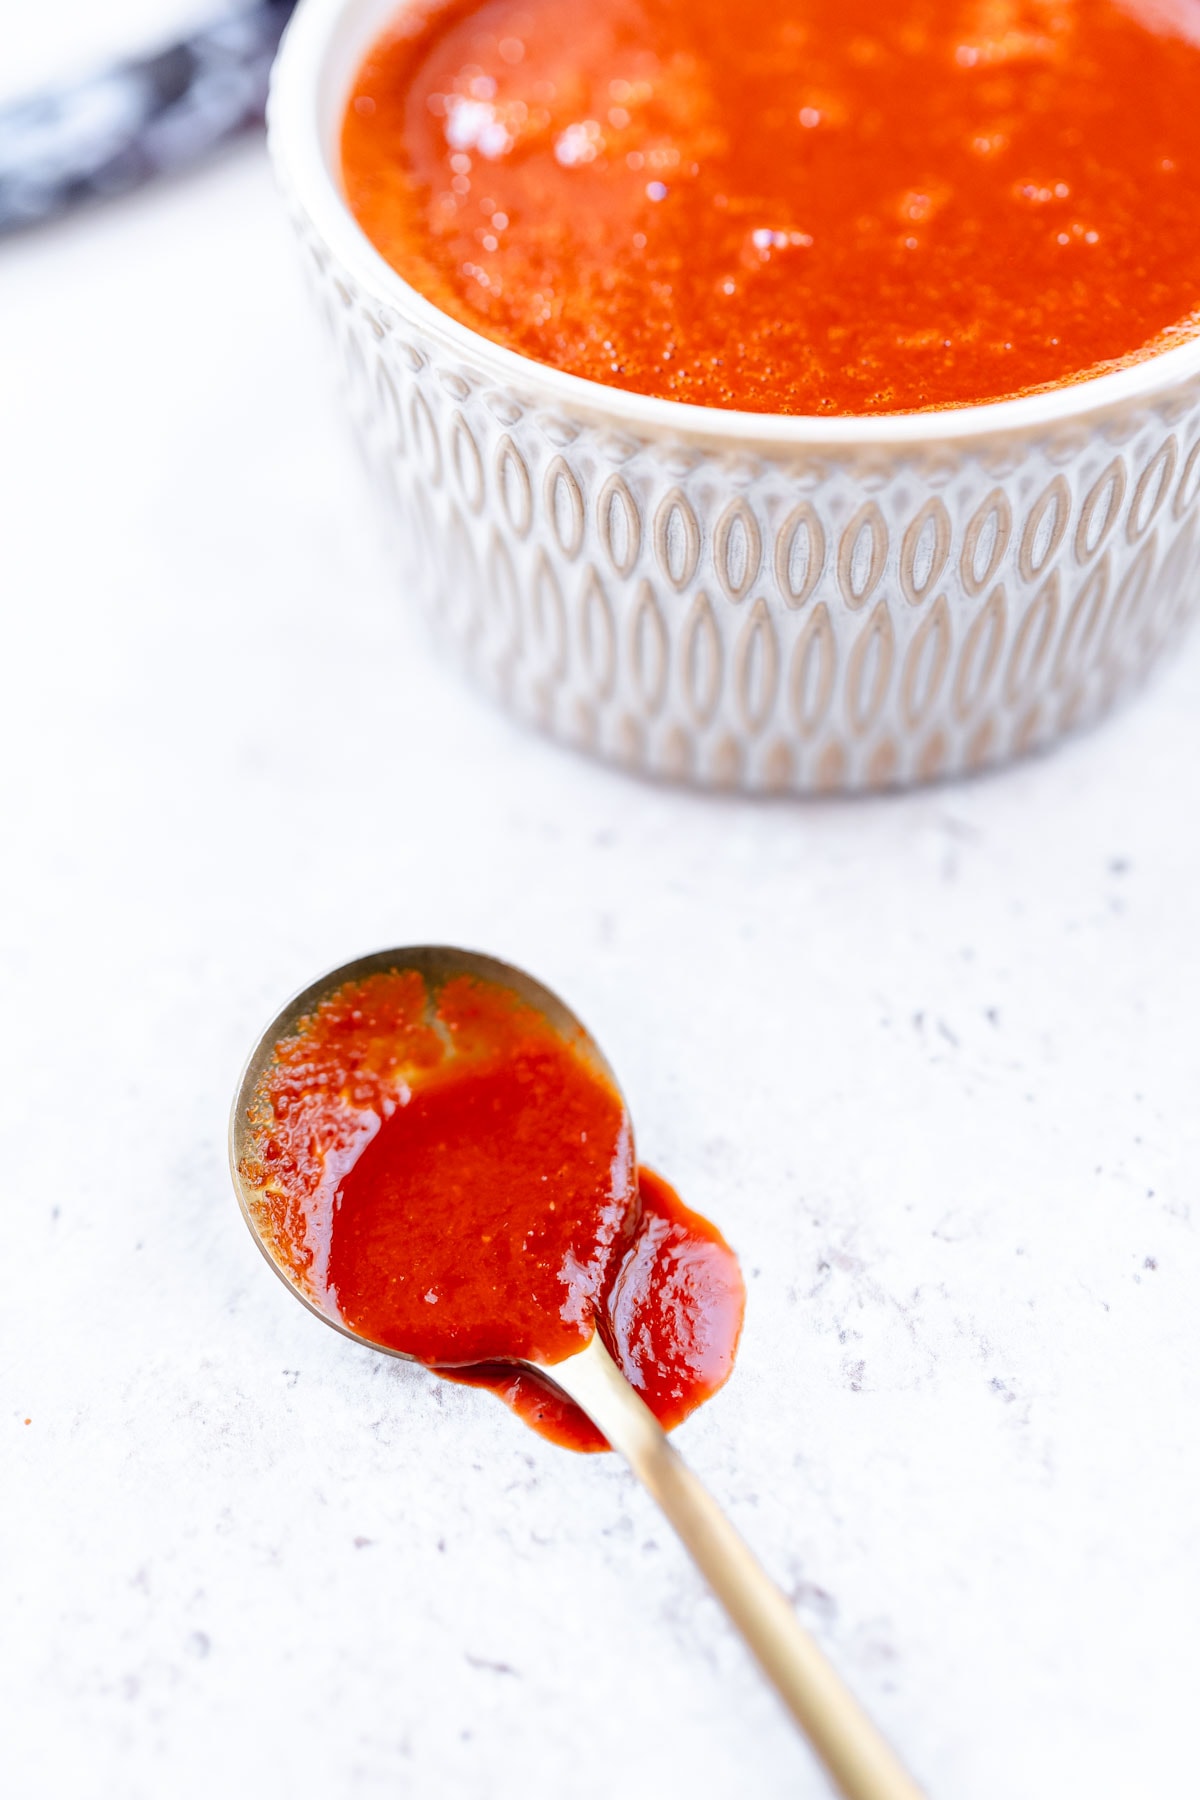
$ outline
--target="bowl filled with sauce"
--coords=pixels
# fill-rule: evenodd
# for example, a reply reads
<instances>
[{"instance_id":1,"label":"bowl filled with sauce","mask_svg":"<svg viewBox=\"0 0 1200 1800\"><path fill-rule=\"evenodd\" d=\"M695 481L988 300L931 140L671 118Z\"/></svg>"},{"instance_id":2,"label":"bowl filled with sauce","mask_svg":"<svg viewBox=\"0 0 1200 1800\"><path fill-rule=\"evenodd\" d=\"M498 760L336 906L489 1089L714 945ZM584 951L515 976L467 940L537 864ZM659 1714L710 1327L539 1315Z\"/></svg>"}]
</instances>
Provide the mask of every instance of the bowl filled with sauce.
<instances>
[{"instance_id":1,"label":"bowl filled with sauce","mask_svg":"<svg viewBox=\"0 0 1200 1800\"><path fill-rule=\"evenodd\" d=\"M1139 679L1184 620L1200 550L1200 0L748 0L596 0L583 10L537 0L302 0L276 68L271 143L319 307L340 350L351 414L398 538L400 580L483 687L553 735L648 773L717 786L799 791L875 788L979 768L1040 745L1097 716Z\"/></svg>"}]
</instances>

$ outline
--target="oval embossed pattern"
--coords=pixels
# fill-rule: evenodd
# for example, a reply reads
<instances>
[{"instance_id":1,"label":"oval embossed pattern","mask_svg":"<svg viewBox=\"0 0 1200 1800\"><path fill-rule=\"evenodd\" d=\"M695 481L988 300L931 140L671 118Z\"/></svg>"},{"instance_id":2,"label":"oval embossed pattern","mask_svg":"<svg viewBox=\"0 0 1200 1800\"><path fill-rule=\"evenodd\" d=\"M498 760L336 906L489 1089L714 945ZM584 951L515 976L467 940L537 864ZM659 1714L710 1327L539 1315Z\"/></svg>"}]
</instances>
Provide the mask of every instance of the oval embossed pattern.
<instances>
[{"instance_id":1,"label":"oval embossed pattern","mask_svg":"<svg viewBox=\"0 0 1200 1800\"><path fill-rule=\"evenodd\" d=\"M506 434L498 442L495 457L496 483L504 516L509 528L519 540L527 537L532 523L533 511L532 485L526 463L510 436Z\"/></svg>"},{"instance_id":2,"label":"oval embossed pattern","mask_svg":"<svg viewBox=\"0 0 1200 1800\"><path fill-rule=\"evenodd\" d=\"M837 641L827 605L822 602L817 605L797 639L791 658L790 705L793 721L802 740L811 740L819 733L828 715L834 692L837 670Z\"/></svg>"},{"instance_id":3,"label":"oval embossed pattern","mask_svg":"<svg viewBox=\"0 0 1200 1800\"><path fill-rule=\"evenodd\" d=\"M1158 556L1158 537L1152 532L1141 544L1133 563L1115 592L1104 634L1103 656L1118 675L1131 665L1136 665L1136 644L1147 598L1151 592Z\"/></svg>"},{"instance_id":4,"label":"oval embossed pattern","mask_svg":"<svg viewBox=\"0 0 1200 1800\"><path fill-rule=\"evenodd\" d=\"M554 679L561 680L566 673L568 636L562 590L552 565L545 553L540 552L536 561L531 594L531 646L536 667Z\"/></svg>"},{"instance_id":5,"label":"oval embossed pattern","mask_svg":"<svg viewBox=\"0 0 1200 1800\"><path fill-rule=\"evenodd\" d=\"M902 541L899 568L901 587L907 600L914 605L921 605L935 589L945 569L949 557L952 529L945 503L939 495L933 495L920 509L907 528Z\"/></svg>"},{"instance_id":6,"label":"oval embossed pattern","mask_svg":"<svg viewBox=\"0 0 1200 1800\"><path fill-rule=\"evenodd\" d=\"M418 390L411 396L410 419L413 441L425 473L432 487L436 488L441 485L443 473L441 445L431 409L423 393Z\"/></svg>"},{"instance_id":7,"label":"oval embossed pattern","mask_svg":"<svg viewBox=\"0 0 1200 1800\"><path fill-rule=\"evenodd\" d=\"M737 642L734 665L734 679L740 718L747 732L755 737L763 730L773 711L779 680L779 649L775 630L765 602L757 600L747 618Z\"/></svg>"},{"instance_id":8,"label":"oval embossed pattern","mask_svg":"<svg viewBox=\"0 0 1200 1800\"><path fill-rule=\"evenodd\" d=\"M895 653L895 638L887 603L881 600L859 633L848 659L846 677L846 711L852 733L857 737L864 737L874 728L882 713L890 685Z\"/></svg>"},{"instance_id":9,"label":"oval embossed pattern","mask_svg":"<svg viewBox=\"0 0 1200 1800\"><path fill-rule=\"evenodd\" d=\"M721 639L712 606L706 594L701 591L696 596L685 623L681 639L682 684L691 718L700 727L707 726L715 715L721 692L723 669L723 657Z\"/></svg>"},{"instance_id":10,"label":"oval embossed pattern","mask_svg":"<svg viewBox=\"0 0 1200 1800\"><path fill-rule=\"evenodd\" d=\"M499 533L494 532L490 544L487 565L491 620L489 648L496 664L506 664L521 648L520 596L513 561L507 545Z\"/></svg>"},{"instance_id":11,"label":"oval embossed pattern","mask_svg":"<svg viewBox=\"0 0 1200 1800\"><path fill-rule=\"evenodd\" d=\"M559 456L551 462L545 476L545 503L554 540L562 556L570 563L579 555L584 539L585 515L582 494L577 480L566 460Z\"/></svg>"},{"instance_id":12,"label":"oval embossed pattern","mask_svg":"<svg viewBox=\"0 0 1200 1800\"><path fill-rule=\"evenodd\" d=\"M1075 539L1076 558L1082 564L1086 564L1095 556L1115 526L1125 494L1127 479L1124 461L1118 456L1109 465L1088 492L1081 509Z\"/></svg>"},{"instance_id":13,"label":"oval embossed pattern","mask_svg":"<svg viewBox=\"0 0 1200 1800\"><path fill-rule=\"evenodd\" d=\"M971 517L966 529L960 561L961 580L965 592L972 597L980 596L993 580L1004 558L1012 530L1012 510L1007 496L1001 488L995 488L986 498Z\"/></svg>"},{"instance_id":14,"label":"oval embossed pattern","mask_svg":"<svg viewBox=\"0 0 1200 1800\"><path fill-rule=\"evenodd\" d=\"M1021 575L1029 584L1037 581L1055 558L1067 534L1071 510L1071 493L1065 477L1060 474L1053 478L1031 507L1022 532L1018 562Z\"/></svg>"},{"instance_id":15,"label":"oval embossed pattern","mask_svg":"<svg viewBox=\"0 0 1200 1800\"><path fill-rule=\"evenodd\" d=\"M616 664L616 634L611 603L597 572L589 566L584 575L580 616L582 664L588 675L595 695L605 699L612 693Z\"/></svg>"},{"instance_id":16,"label":"oval embossed pattern","mask_svg":"<svg viewBox=\"0 0 1200 1800\"><path fill-rule=\"evenodd\" d=\"M1181 520L1200 495L1200 437L1192 445L1184 462L1172 506L1172 515L1177 520Z\"/></svg>"},{"instance_id":17,"label":"oval embossed pattern","mask_svg":"<svg viewBox=\"0 0 1200 1800\"><path fill-rule=\"evenodd\" d=\"M778 532L775 553L775 572L778 588L786 604L795 611L803 608L816 589L823 574L826 554L826 534L816 509L810 502L801 502L791 510Z\"/></svg>"},{"instance_id":18,"label":"oval embossed pattern","mask_svg":"<svg viewBox=\"0 0 1200 1800\"><path fill-rule=\"evenodd\" d=\"M650 583L644 579L639 586L630 622L630 662L634 689L642 711L651 718L658 713L665 699L670 651L668 630L658 600Z\"/></svg>"},{"instance_id":19,"label":"oval embossed pattern","mask_svg":"<svg viewBox=\"0 0 1200 1800\"><path fill-rule=\"evenodd\" d=\"M1088 573L1068 611L1055 661L1054 684L1060 690L1072 685L1089 672L1093 654L1097 644L1110 581L1110 559L1107 554Z\"/></svg>"},{"instance_id":20,"label":"oval embossed pattern","mask_svg":"<svg viewBox=\"0 0 1200 1800\"><path fill-rule=\"evenodd\" d=\"M452 505L447 516L444 593L441 605L441 618L452 636L471 647L476 643L479 633L479 581L476 556L466 522ZM423 522L419 508L415 517L417 522Z\"/></svg>"},{"instance_id":21,"label":"oval embossed pattern","mask_svg":"<svg viewBox=\"0 0 1200 1800\"><path fill-rule=\"evenodd\" d=\"M762 538L757 520L746 501L739 497L729 503L718 521L713 538L713 559L719 582L726 596L736 604L745 599L757 576L761 561Z\"/></svg>"},{"instance_id":22,"label":"oval embossed pattern","mask_svg":"<svg viewBox=\"0 0 1200 1800\"><path fill-rule=\"evenodd\" d=\"M1014 636L1004 683L1004 697L1010 706L1024 705L1030 692L1039 687L1053 641L1058 619L1060 582L1057 574L1053 572L1026 610Z\"/></svg>"},{"instance_id":23,"label":"oval embossed pattern","mask_svg":"<svg viewBox=\"0 0 1200 1800\"><path fill-rule=\"evenodd\" d=\"M905 658L901 683L901 703L904 722L911 731L921 729L928 720L939 698L951 655L952 631L949 610L945 596L941 595L923 619L912 640Z\"/></svg>"},{"instance_id":24,"label":"oval embossed pattern","mask_svg":"<svg viewBox=\"0 0 1200 1800\"><path fill-rule=\"evenodd\" d=\"M1185 618L1195 605L1195 574L1197 563L1197 515L1193 513L1187 520L1183 529L1166 550L1162 560L1150 627L1150 640L1147 646L1150 655L1167 639L1173 628Z\"/></svg>"},{"instance_id":25,"label":"oval embossed pattern","mask_svg":"<svg viewBox=\"0 0 1200 1800\"><path fill-rule=\"evenodd\" d=\"M541 726L627 766L701 783L804 792L870 787L957 773L1047 743L1068 725L1091 719L1175 637L1198 581L1200 518L1200 382L1105 415L1104 435L1084 417L986 439L940 440L932 418L927 438L898 445L775 440L712 448L666 424L631 425L621 397L590 402L586 417L548 396L535 365L511 392L483 355L450 361L397 300L380 336L378 305L300 213L318 305L335 339L357 429L398 542L394 560L400 594L421 604L476 678Z\"/></svg>"},{"instance_id":26,"label":"oval embossed pattern","mask_svg":"<svg viewBox=\"0 0 1200 1800\"><path fill-rule=\"evenodd\" d=\"M466 421L461 412L455 412L451 429L451 459L459 491L469 511L477 515L483 508L485 493L483 466L475 440Z\"/></svg>"},{"instance_id":27,"label":"oval embossed pattern","mask_svg":"<svg viewBox=\"0 0 1200 1800\"><path fill-rule=\"evenodd\" d=\"M699 562L701 546L700 530L694 511L680 488L674 488L662 501L655 515L654 530L654 546L657 563L664 578L677 593L685 590L695 577Z\"/></svg>"},{"instance_id":28,"label":"oval embossed pattern","mask_svg":"<svg viewBox=\"0 0 1200 1800\"><path fill-rule=\"evenodd\" d=\"M886 563L889 541L887 525L876 502L868 500L853 516L842 533L838 555L838 579L843 597L850 608L857 611L867 604L881 581Z\"/></svg>"},{"instance_id":29,"label":"oval embossed pattern","mask_svg":"<svg viewBox=\"0 0 1200 1800\"><path fill-rule=\"evenodd\" d=\"M975 615L964 637L954 682L954 711L958 721L965 721L973 715L986 699L1002 655L1007 625L1007 604L1003 584L993 590L984 607Z\"/></svg>"},{"instance_id":30,"label":"oval embossed pattern","mask_svg":"<svg viewBox=\"0 0 1200 1800\"><path fill-rule=\"evenodd\" d=\"M641 518L635 500L621 475L612 475L601 490L597 509L601 540L614 572L621 577L628 577L637 562L641 543Z\"/></svg>"},{"instance_id":31,"label":"oval embossed pattern","mask_svg":"<svg viewBox=\"0 0 1200 1800\"><path fill-rule=\"evenodd\" d=\"M407 449L407 439L400 400L395 383L383 361L379 360L376 367L375 384L375 397L382 425L384 444L399 456L403 456Z\"/></svg>"},{"instance_id":32,"label":"oval embossed pattern","mask_svg":"<svg viewBox=\"0 0 1200 1800\"><path fill-rule=\"evenodd\" d=\"M1139 477L1130 506L1127 523L1127 537L1131 544L1138 543L1152 525L1168 495L1178 457L1177 440L1173 434L1168 437L1149 461Z\"/></svg>"}]
</instances>

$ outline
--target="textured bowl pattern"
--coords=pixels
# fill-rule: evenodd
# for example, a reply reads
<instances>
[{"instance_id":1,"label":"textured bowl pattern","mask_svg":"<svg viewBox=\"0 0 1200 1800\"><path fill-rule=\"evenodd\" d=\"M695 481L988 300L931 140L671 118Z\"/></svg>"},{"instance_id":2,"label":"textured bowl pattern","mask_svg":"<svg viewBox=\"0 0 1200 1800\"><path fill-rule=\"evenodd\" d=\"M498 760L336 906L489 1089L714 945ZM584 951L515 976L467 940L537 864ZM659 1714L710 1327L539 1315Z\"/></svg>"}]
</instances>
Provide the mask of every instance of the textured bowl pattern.
<instances>
[{"instance_id":1,"label":"textured bowl pattern","mask_svg":"<svg viewBox=\"0 0 1200 1800\"><path fill-rule=\"evenodd\" d=\"M474 677L509 707L557 737L635 769L710 786L780 791L864 790L978 769L1049 741L1098 715L1141 676L1186 616L1200 560L1200 376L1151 396L1055 423L939 440L936 414L920 443L874 444L831 445L792 444L721 441L719 413L705 433L628 424L617 391L610 406L545 404L535 364L523 384L497 379L485 344L474 360L395 301L356 280L293 195L291 204L318 308L337 347L355 429L394 527L397 575Z\"/></svg>"}]
</instances>

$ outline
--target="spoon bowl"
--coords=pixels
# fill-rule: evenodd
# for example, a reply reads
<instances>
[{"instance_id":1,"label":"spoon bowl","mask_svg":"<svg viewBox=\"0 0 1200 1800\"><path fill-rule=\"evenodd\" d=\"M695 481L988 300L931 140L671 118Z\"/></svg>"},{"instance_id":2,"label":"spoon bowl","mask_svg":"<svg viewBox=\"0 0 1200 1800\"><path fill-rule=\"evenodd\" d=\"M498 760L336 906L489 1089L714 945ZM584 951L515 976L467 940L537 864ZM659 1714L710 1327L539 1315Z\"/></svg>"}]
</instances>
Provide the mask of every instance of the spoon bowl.
<instances>
[{"instance_id":1,"label":"spoon bowl","mask_svg":"<svg viewBox=\"0 0 1200 1800\"><path fill-rule=\"evenodd\" d=\"M578 1406L654 1497L846 1800L920 1800L920 1792L810 1636L800 1626L791 1607L705 1489L680 1458L654 1414L630 1384L594 1328L580 1349L555 1360L508 1358L512 1367L549 1381ZM249 1057L236 1094L230 1126L230 1161L239 1205L254 1238L270 1265L313 1314L355 1341L408 1361L424 1360L354 1329L300 1285L296 1270L284 1264L263 1228L261 1206L244 1170L254 1157L254 1100L283 1042L301 1034L305 1022L340 990L375 975L417 973L423 977L431 1011L440 988L463 976L507 990L535 1010L604 1083L619 1100L632 1158L632 1125L612 1067L580 1021L556 995L519 969L484 955L444 946L421 946L375 953L336 968L295 996L272 1020Z\"/></svg>"},{"instance_id":2,"label":"spoon bowl","mask_svg":"<svg viewBox=\"0 0 1200 1800\"><path fill-rule=\"evenodd\" d=\"M261 1208L255 1204L257 1191L245 1178L244 1169L254 1152L252 1108L256 1091L275 1058L280 1043L297 1035L304 1022L341 989L376 975L402 971L422 975L432 1001L447 982L466 975L512 992L544 1017L563 1040L612 1088L621 1101L632 1154L634 1127L614 1072L591 1033L557 995L519 968L484 954L450 946L424 945L375 952L336 967L297 993L284 1005L261 1034L245 1064L233 1104L229 1127L229 1157L233 1183L240 1210L258 1247L270 1266L308 1310L352 1340L404 1361L421 1361L410 1353L362 1334L304 1289L276 1253L264 1231Z\"/></svg>"}]
</instances>

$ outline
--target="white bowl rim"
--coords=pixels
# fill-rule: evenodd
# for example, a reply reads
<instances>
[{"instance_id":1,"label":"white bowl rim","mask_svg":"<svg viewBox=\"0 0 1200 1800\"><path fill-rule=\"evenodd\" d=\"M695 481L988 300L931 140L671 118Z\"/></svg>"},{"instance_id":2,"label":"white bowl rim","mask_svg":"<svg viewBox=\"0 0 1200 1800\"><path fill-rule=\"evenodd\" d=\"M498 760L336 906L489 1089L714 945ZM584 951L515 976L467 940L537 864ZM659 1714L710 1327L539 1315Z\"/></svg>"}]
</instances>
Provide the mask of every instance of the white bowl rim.
<instances>
[{"instance_id":1,"label":"white bowl rim","mask_svg":"<svg viewBox=\"0 0 1200 1800\"><path fill-rule=\"evenodd\" d=\"M383 308L394 308L442 344L447 354L484 369L490 379L524 397L536 390L536 404L602 421L608 428L715 444L725 450L766 453L919 447L930 449L954 441L1023 434L1090 421L1099 413L1162 400L1200 374L1200 329L1178 344L1123 368L1030 395L940 411L827 417L725 410L647 396L597 383L520 355L453 319L414 289L377 252L355 220L340 189L319 124L322 85L334 36L350 8L369 9L383 20L402 11L403 0L301 0L285 34L272 76L269 121L272 153L284 179L323 238L356 281Z\"/></svg>"}]
</instances>

